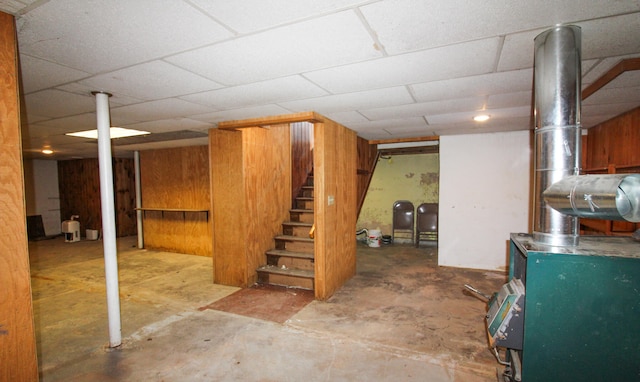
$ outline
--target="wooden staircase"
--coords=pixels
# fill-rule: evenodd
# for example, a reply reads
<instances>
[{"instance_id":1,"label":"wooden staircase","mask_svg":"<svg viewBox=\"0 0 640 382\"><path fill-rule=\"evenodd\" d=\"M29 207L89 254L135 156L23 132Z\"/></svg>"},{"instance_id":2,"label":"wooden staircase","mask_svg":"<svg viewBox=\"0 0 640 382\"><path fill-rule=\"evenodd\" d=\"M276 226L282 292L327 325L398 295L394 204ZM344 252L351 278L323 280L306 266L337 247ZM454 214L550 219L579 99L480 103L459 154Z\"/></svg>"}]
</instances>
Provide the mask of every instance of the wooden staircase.
<instances>
[{"instance_id":1,"label":"wooden staircase","mask_svg":"<svg viewBox=\"0 0 640 382\"><path fill-rule=\"evenodd\" d=\"M276 285L313 290L314 286L314 239L309 236L314 222L313 174L307 177L306 183L302 188L294 202L294 208L290 210L290 220L282 223L282 235L274 236L275 248L266 252L267 264L257 269L258 277L258 283Z\"/></svg>"}]
</instances>

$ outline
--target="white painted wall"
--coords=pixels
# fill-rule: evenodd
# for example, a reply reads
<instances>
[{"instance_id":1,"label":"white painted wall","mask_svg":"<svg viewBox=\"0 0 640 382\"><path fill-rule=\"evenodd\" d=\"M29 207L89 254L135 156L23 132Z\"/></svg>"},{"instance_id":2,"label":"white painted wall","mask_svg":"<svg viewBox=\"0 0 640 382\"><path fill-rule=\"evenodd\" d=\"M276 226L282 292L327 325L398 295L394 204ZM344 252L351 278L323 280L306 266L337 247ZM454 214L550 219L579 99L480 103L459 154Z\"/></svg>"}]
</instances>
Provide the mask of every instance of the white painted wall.
<instances>
[{"instance_id":1,"label":"white painted wall","mask_svg":"<svg viewBox=\"0 0 640 382\"><path fill-rule=\"evenodd\" d=\"M24 163L26 210L28 216L33 215L42 215L42 216L46 236L61 234L60 198L59 195L57 161L51 160L29 160L25 159Z\"/></svg>"},{"instance_id":2,"label":"white painted wall","mask_svg":"<svg viewBox=\"0 0 640 382\"><path fill-rule=\"evenodd\" d=\"M497 270L508 269L508 243L510 232L528 232L529 224L531 147L529 130L516 132L447 136L440 136L440 182L438 259L439 265L458 267Z\"/></svg>"}]
</instances>

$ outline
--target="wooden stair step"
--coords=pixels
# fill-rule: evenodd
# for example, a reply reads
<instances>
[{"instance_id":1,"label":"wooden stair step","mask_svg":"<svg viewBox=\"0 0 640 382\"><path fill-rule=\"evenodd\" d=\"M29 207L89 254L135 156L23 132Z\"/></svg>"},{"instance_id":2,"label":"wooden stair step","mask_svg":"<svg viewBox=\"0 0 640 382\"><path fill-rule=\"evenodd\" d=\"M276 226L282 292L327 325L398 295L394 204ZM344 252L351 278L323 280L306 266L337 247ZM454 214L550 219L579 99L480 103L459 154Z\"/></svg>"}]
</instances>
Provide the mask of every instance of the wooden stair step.
<instances>
[{"instance_id":1,"label":"wooden stair step","mask_svg":"<svg viewBox=\"0 0 640 382\"><path fill-rule=\"evenodd\" d=\"M304 270L292 268L285 268L274 266L267 265L261 267L256 270L259 272L264 272L266 273L282 275L296 277L312 279L314 278L314 272L311 270Z\"/></svg>"},{"instance_id":2,"label":"wooden stair step","mask_svg":"<svg viewBox=\"0 0 640 382\"><path fill-rule=\"evenodd\" d=\"M312 197L307 197L302 196L294 198L299 201L314 201L314 198Z\"/></svg>"},{"instance_id":3,"label":"wooden stair step","mask_svg":"<svg viewBox=\"0 0 640 382\"><path fill-rule=\"evenodd\" d=\"M274 249L273 249L266 252L267 255L294 258L313 260L314 258L314 254L312 253L297 252L284 250Z\"/></svg>"},{"instance_id":4,"label":"wooden stair step","mask_svg":"<svg viewBox=\"0 0 640 382\"><path fill-rule=\"evenodd\" d=\"M314 241L315 240L307 237L303 237L288 235L277 235L279 236L275 236L275 240L287 241L292 242L298 242L313 243Z\"/></svg>"},{"instance_id":5,"label":"wooden stair step","mask_svg":"<svg viewBox=\"0 0 640 382\"><path fill-rule=\"evenodd\" d=\"M303 214L313 214L314 212L314 210L312 209L301 209L295 208L297 209L292 209L288 210L292 213Z\"/></svg>"},{"instance_id":6,"label":"wooden stair step","mask_svg":"<svg viewBox=\"0 0 640 382\"><path fill-rule=\"evenodd\" d=\"M298 227L306 227L311 228L313 225L313 223L301 222L290 221L286 222L283 222L282 224L283 226Z\"/></svg>"}]
</instances>

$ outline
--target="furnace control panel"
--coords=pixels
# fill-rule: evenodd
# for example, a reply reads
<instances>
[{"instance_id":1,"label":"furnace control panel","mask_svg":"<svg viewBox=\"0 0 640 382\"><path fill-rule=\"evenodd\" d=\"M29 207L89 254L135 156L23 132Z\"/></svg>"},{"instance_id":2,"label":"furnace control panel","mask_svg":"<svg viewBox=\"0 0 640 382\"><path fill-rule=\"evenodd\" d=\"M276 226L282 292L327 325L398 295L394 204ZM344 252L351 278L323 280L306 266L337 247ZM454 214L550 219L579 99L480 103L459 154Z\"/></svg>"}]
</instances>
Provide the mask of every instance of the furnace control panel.
<instances>
[{"instance_id":1,"label":"furnace control panel","mask_svg":"<svg viewBox=\"0 0 640 382\"><path fill-rule=\"evenodd\" d=\"M503 285L497 293L496 291L488 303L488 312L486 318L487 329L490 347L494 348L498 346L513 349L522 350L524 319L525 287L520 279L513 278L508 283Z\"/></svg>"}]
</instances>

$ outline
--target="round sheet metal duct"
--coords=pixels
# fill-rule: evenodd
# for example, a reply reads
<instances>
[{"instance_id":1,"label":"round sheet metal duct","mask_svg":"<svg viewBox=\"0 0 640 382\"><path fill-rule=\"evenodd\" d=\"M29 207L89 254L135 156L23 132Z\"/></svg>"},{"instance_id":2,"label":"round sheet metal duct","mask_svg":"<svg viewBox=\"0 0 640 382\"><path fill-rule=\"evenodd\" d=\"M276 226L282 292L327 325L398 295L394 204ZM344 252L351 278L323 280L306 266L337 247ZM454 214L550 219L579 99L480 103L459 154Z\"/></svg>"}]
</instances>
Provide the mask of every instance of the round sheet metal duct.
<instances>
[{"instance_id":1,"label":"round sheet metal duct","mask_svg":"<svg viewBox=\"0 0 640 382\"><path fill-rule=\"evenodd\" d=\"M533 237L536 242L556 246L577 246L579 235L579 222L578 218L560 213L548 206L541 194L551 185L568 176L578 175L580 170L581 136L580 122L581 66L581 32L578 26L557 26L538 35L534 41L534 97L535 141L534 214Z\"/></svg>"},{"instance_id":2,"label":"round sheet metal duct","mask_svg":"<svg viewBox=\"0 0 640 382\"><path fill-rule=\"evenodd\" d=\"M624 220L632 222L640 222L640 174L614 174L612 175L592 175L570 176L554 184L542 193L546 203L560 213L579 217L612 220Z\"/></svg>"}]
</instances>

